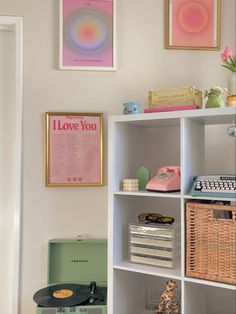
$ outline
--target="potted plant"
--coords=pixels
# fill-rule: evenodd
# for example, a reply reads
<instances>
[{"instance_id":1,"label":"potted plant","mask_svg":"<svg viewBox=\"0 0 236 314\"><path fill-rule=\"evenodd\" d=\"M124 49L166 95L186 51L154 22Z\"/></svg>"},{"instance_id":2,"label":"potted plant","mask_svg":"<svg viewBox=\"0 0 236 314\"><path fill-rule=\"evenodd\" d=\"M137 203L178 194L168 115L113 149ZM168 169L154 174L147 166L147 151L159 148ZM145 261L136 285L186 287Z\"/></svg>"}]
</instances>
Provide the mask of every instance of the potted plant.
<instances>
[{"instance_id":1,"label":"potted plant","mask_svg":"<svg viewBox=\"0 0 236 314\"><path fill-rule=\"evenodd\" d=\"M221 54L222 66L231 71L228 82L228 95L236 95L236 55L233 55L233 51L232 48L227 46Z\"/></svg>"}]
</instances>

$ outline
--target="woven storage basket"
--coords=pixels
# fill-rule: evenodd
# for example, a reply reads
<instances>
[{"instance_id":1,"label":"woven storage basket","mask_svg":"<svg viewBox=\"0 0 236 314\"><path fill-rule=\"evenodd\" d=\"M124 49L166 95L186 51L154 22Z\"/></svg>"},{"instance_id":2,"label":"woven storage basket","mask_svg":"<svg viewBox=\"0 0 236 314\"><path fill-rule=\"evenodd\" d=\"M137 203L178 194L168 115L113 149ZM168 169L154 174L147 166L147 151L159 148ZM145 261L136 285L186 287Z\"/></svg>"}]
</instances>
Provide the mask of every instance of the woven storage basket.
<instances>
[{"instance_id":1,"label":"woven storage basket","mask_svg":"<svg viewBox=\"0 0 236 314\"><path fill-rule=\"evenodd\" d=\"M232 284L236 284L236 206L230 206L214 204L206 204L190 202L186 204L186 276L222 282ZM229 218L225 218L226 213Z\"/></svg>"},{"instance_id":2,"label":"woven storage basket","mask_svg":"<svg viewBox=\"0 0 236 314\"><path fill-rule=\"evenodd\" d=\"M165 107L185 105L197 105L199 109L200 108L202 107L202 92L194 87L195 86L190 86L186 87L174 88L164 90L154 91L149 91L148 94L148 107L150 108L161 107Z\"/></svg>"}]
</instances>

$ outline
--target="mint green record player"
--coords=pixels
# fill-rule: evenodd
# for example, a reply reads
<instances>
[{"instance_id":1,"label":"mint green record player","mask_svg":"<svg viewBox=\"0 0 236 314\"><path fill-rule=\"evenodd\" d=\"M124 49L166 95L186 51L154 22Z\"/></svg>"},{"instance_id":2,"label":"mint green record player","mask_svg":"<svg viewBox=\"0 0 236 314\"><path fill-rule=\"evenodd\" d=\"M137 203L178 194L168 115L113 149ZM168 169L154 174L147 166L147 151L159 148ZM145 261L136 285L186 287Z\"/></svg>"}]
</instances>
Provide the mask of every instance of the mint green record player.
<instances>
[{"instance_id":1,"label":"mint green record player","mask_svg":"<svg viewBox=\"0 0 236 314\"><path fill-rule=\"evenodd\" d=\"M35 293L34 300L37 303L36 314L56 314L60 313L67 314L107 314L107 241L99 239L94 240L88 239L69 240L67 239L55 239L48 242L48 287L42 289Z\"/></svg>"}]
</instances>

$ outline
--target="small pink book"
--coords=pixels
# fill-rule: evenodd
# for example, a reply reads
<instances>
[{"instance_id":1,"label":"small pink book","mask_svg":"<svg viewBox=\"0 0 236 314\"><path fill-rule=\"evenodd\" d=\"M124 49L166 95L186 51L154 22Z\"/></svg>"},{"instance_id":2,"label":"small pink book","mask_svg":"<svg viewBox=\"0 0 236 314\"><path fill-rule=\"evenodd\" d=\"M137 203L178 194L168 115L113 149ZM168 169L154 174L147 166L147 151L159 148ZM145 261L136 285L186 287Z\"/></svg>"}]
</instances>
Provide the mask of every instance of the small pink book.
<instances>
[{"instance_id":1,"label":"small pink book","mask_svg":"<svg viewBox=\"0 0 236 314\"><path fill-rule=\"evenodd\" d=\"M153 113L158 112L173 111L188 110L197 109L198 107L197 105L193 104L194 105L190 105L174 106L166 107L152 108L148 108L144 110L144 113Z\"/></svg>"}]
</instances>

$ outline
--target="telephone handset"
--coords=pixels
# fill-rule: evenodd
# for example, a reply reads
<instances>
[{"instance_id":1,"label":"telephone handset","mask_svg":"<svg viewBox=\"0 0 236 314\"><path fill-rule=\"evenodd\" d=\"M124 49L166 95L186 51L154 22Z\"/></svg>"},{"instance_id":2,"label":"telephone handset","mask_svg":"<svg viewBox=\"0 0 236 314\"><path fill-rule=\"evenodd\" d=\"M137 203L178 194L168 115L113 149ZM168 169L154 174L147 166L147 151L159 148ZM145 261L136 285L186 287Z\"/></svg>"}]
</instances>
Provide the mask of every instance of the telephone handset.
<instances>
[{"instance_id":1,"label":"telephone handset","mask_svg":"<svg viewBox=\"0 0 236 314\"><path fill-rule=\"evenodd\" d=\"M180 191L180 181L181 171L179 166L166 166L166 167L159 168L156 175L148 182L146 186L146 190L150 191L165 192L169 192Z\"/></svg>"}]
</instances>

